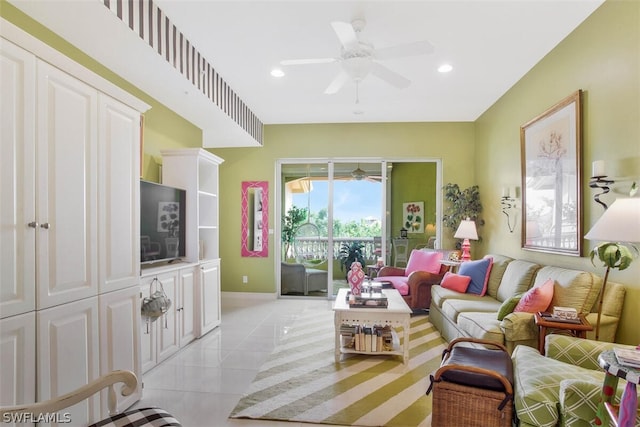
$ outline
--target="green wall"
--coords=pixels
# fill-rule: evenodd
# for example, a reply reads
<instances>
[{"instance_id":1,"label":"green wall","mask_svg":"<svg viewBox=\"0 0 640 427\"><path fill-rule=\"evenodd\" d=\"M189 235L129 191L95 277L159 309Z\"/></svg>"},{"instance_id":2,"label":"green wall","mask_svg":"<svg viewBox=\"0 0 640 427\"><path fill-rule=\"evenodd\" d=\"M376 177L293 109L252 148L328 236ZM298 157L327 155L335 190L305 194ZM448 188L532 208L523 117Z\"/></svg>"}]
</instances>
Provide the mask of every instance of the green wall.
<instances>
[{"instance_id":1,"label":"green wall","mask_svg":"<svg viewBox=\"0 0 640 427\"><path fill-rule=\"evenodd\" d=\"M519 126L578 89L584 90L583 167L585 171L583 209L585 233L602 213L602 208L595 204L587 184L592 160L605 160L612 176L640 178L640 2L609 0L551 52L474 123L438 123L273 125L265 127L264 148L210 150L225 159L221 169L221 219L222 291L259 292L275 292L273 235L269 237L269 258L240 258L240 183L245 180L268 180L273 193L275 174L274 160L281 158L328 157L423 158L441 158L443 167L443 183L456 182L463 188L479 183L484 211L483 241L474 245L474 258L487 253L499 253L543 263L604 273L602 267L593 267L587 258L551 255L521 250L519 218L515 232L509 233L499 203L502 186L520 186L520 155ZM23 14L5 1L0 0L0 15L90 69L153 106L145 115L143 175L146 179L157 180L160 149L201 145L201 131L190 123ZM610 278L626 285L627 292L618 341L629 344L640 344L640 330L634 317L640 308L640 260L624 271L612 271ZM623 196L631 181L618 182L614 188L615 197ZM250 275L249 284L242 285L242 275ZM594 244L585 241L585 256ZM446 248L454 243L449 236L443 243ZM269 227L274 229L274 217L270 214ZM273 197L268 208L273 213Z\"/></svg>"},{"instance_id":2,"label":"green wall","mask_svg":"<svg viewBox=\"0 0 640 427\"><path fill-rule=\"evenodd\" d=\"M246 258L240 256L240 208L241 182L251 180L269 180L270 201L269 206L269 228L273 230L279 218L274 218L275 205L274 194L276 160L288 158L313 158L360 157L394 159L414 159L438 158L443 160L443 181L454 180L465 187L473 183L474 142L473 123L377 123L373 124L320 124L298 125L271 125L265 127L263 147L218 149L212 151L226 160L220 167L220 188L221 206L228 206L220 211L221 225L222 291L228 291L272 293L276 291L275 264L273 234L269 238L269 258ZM434 199L422 191L420 200ZM243 285L241 278L246 275L250 277L248 283ZM397 234L400 227L394 227L393 232ZM420 197L414 193L407 197Z\"/></svg>"},{"instance_id":3,"label":"green wall","mask_svg":"<svg viewBox=\"0 0 640 427\"><path fill-rule=\"evenodd\" d=\"M404 225L403 203L420 201L424 202L424 210L421 214L424 226L428 224L435 224L436 216L436 201L437 167L436 162L424 163L398 163L393 164L391 184L391 237L399 237L401 229ZM425 245L429 236L436 235L433 233L429 234L424 233L408 233L409 243L409 251L417 245Z\"/></svg>"},{"instance_id":4,"label":"green wall","mask_svg":"<svg viewBox=\"0 0 640 427\"><path fill-rule=\"evenodd\" d=\"M596 242L584 241L584 257L560 256L522 250L520 246L520 217L514 233L509 233L504 216L500 212L501 186L520 186L520 126L538 115L557 102L579 89L583 89L583 229L585 234L603 213L603 208L593 201L593 192L588 186L592 161L605 159L607 171L611 176L640 178L640 1L613 1L609 0L542 60L498 101L476 121L476 151L475 180L485 191L481 192L486 224L483 231L484 239L481 246L484 253L500 253L516 258L525 258L535 262L591 271L603 275L604 268L592 266L587 255ZM637 314L640 309L640 260L636 260L626 271L611 271L609 279L627 285L627 291L618 341L630 344L640 343ZM614 184L610 200L627 195L632 181L628 179Z\"/></svg>"}]
</instances>

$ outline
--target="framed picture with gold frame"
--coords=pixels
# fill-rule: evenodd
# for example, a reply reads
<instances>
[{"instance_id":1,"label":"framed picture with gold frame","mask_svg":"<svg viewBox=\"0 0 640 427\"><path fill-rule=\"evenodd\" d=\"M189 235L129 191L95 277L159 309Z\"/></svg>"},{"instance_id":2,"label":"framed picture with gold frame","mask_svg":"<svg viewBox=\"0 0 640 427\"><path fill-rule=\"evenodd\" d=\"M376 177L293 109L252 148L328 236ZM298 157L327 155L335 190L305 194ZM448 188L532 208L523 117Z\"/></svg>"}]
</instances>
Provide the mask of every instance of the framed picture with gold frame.
<instances>
[{"instance_id":1,"label":"framed picture with gold frame","mask_svg":"<svg viewBox=\"0 0 640 427\"><path fill-rule=\"evenodd\" d=\"M582 148L581 115L582 92L578 90L524 125L520 127L521 145L522 191L522 249L577 256L581 256L582 248L582 196L581 191L582 171L581 146Z\"/></svg>"}]
</instances>

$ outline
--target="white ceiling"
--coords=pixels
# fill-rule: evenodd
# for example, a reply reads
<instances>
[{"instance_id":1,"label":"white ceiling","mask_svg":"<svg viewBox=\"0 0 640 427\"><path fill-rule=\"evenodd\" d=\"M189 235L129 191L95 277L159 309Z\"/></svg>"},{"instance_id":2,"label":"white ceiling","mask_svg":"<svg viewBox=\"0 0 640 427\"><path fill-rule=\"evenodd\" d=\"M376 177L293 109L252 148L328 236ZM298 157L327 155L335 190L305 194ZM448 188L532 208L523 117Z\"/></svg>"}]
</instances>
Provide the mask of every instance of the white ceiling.
<instances>
[{"instance_id":1,"label":"white ceiling","mask_svg":"<svg viewBox=\"0 0 640 427\"><path fill-rule=\"evenodd\" d=\"M519 0L329 1L280 1L154 0L159 7L258 117L264 124L303 123L457 121L474 121L601 4L604 0ZM210 111L213 106L193 93L186 80L160 59L148 56L155 53L102 5L102 0L9 0L14 4L205 131L221 132L221 126L234 126ZM340 69L340 63L291 66L280 66L279 61L286 59L336 57L340 55L341 44L331 26L332 21L348 22L359 17L367 20L363 35L377 48L424 40L430 41L435 49L432 54L381 61L386 66L412 81L408 88L398 89L369 74L359 86L359 102L356 106L356 84L350 81L334 96L323 93ZM232 141L218 138L217 146L255 145L242 138ZM270 76L271 69L279 65L287 74L279 80ZM454 66L449 74L437 73L437 67L446 61ZM233 129L228 139L235 138Z\"/></svg>"}]
</instances>

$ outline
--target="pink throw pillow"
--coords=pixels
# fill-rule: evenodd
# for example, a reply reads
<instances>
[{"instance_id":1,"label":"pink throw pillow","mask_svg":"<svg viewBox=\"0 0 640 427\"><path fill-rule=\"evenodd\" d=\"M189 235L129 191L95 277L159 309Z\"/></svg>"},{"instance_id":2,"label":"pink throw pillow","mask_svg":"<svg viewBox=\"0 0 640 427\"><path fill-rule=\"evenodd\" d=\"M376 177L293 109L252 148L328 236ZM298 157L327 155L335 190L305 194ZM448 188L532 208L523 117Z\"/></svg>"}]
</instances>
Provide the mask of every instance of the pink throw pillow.
<instances>
[{"instance_id":1,"label":"pink throw pillow","mask_svg":"<svg viewBox=\"0 0 640 427\"><path fill-rule=\"evenodd\" d=\"M465 293L468 287L471 280L471 277L448 272L446 272L440 284L444 288L452 290L461 293Z\"/></svg>"},{"instance_id":2,"label":"pink throw pillow","mask_svg":"<svg viewBox=\"0 0 640 427\"><path fill-rule=\"evenodd\" d=\"M535 313L541 311L546 311L552 301L554 290L554 279L549 279L540 286L532 288L525 293L520 300L513 311L514 312L522 312Z\"/></svg>"},{"instance_id":3,"label":"pink throw pillow","mask_svg":"<svg viewBox=\"0 0 640 427\"><path fill-rule=\"evenodd\" d=\"M435 274L439 274L441 266L440 261L443 255L442 252L418 250L414 249L411 253L405 270L405 275L408 276L415 271L426 271Z\"/></svg>"}]
</instances>

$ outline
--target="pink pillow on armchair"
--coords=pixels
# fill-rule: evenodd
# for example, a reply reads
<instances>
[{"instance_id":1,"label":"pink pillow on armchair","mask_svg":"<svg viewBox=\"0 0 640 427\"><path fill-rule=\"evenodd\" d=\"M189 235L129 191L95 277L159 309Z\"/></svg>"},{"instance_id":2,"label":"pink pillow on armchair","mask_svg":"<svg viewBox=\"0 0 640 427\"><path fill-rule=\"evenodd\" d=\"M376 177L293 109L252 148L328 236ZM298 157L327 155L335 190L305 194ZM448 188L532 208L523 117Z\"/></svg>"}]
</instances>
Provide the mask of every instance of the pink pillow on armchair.
<instances>
[{"instance_id":1,"label":"pink pillow on armchair","mask_svg":"<svg viewBox=\"0 0 640 427\"><path fill-rule=\"evenodd\" d=\"M415 271L426 271L435 274L439 274L441 267L440 261L443 255L442 252L434 251L426 251L413 249L411 252L405 271L405 275L408 276Z\"/></svg>"}]
</instances>

